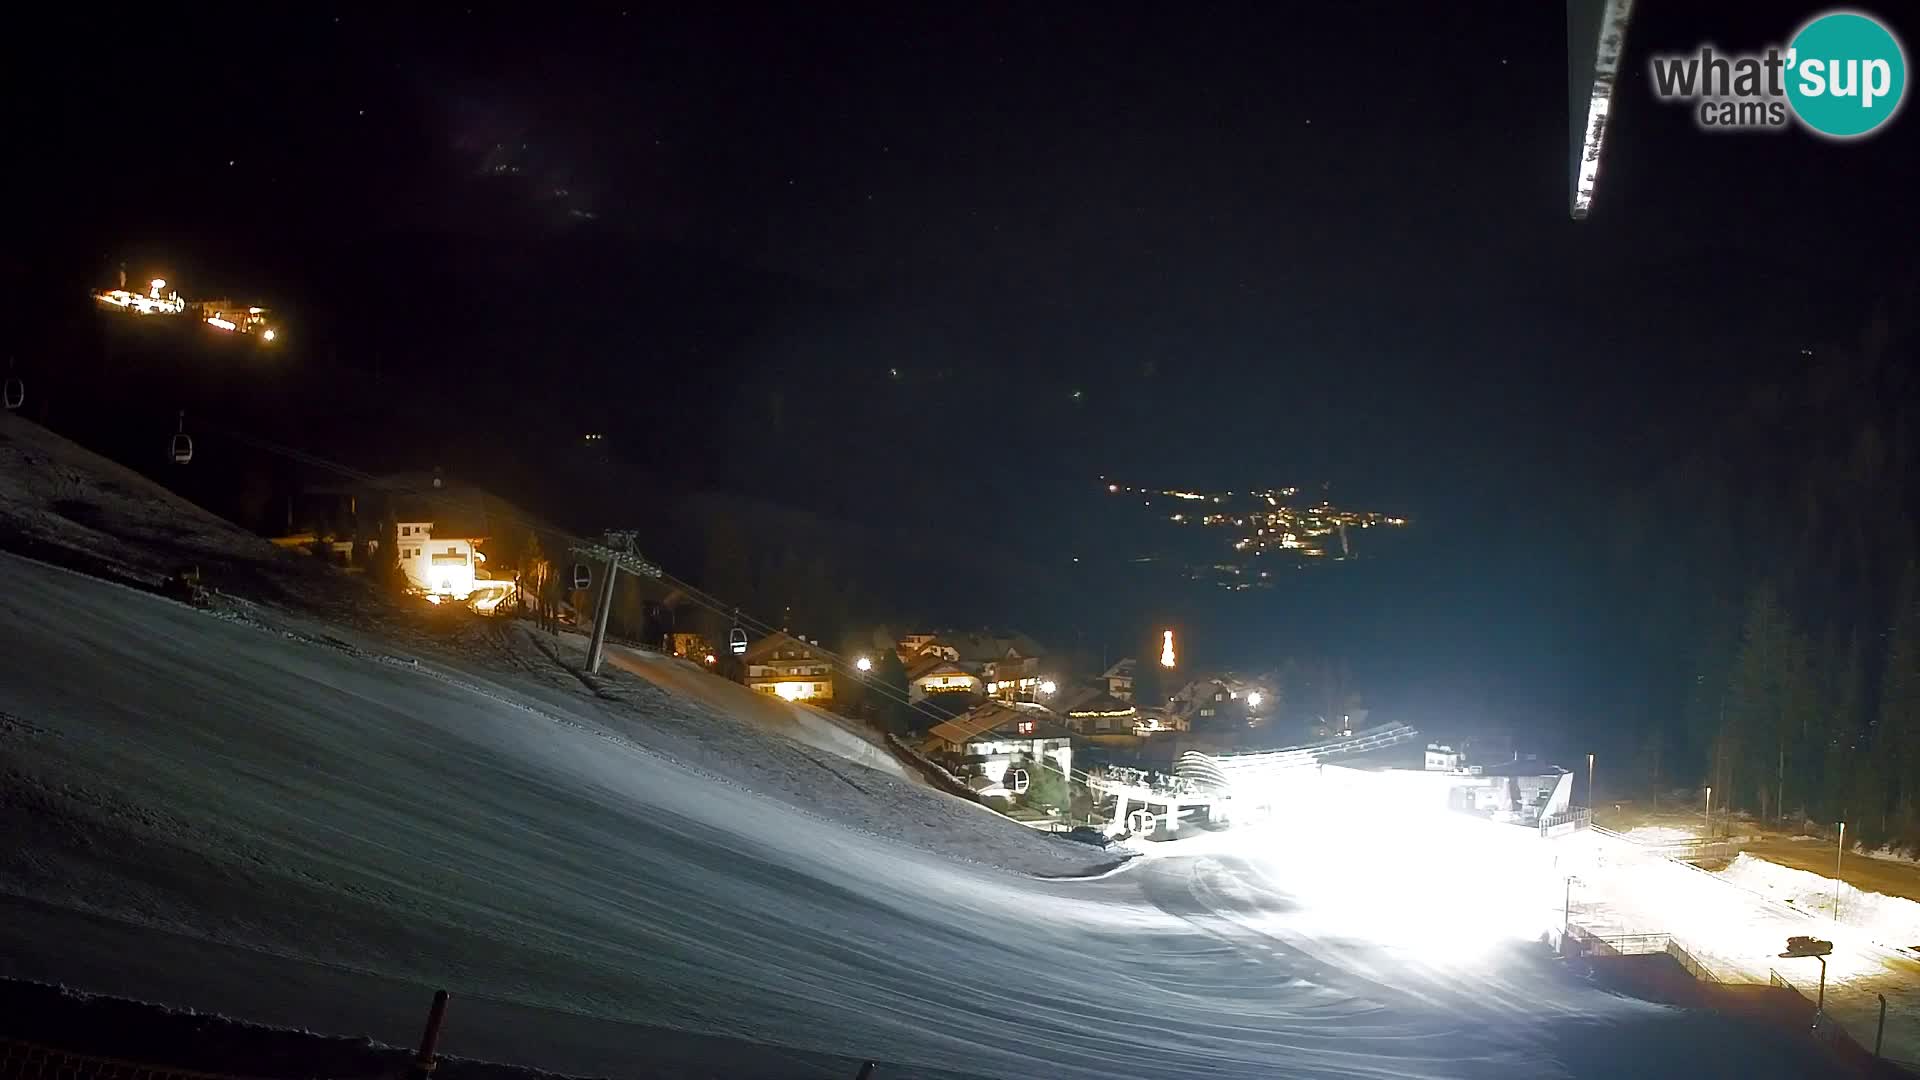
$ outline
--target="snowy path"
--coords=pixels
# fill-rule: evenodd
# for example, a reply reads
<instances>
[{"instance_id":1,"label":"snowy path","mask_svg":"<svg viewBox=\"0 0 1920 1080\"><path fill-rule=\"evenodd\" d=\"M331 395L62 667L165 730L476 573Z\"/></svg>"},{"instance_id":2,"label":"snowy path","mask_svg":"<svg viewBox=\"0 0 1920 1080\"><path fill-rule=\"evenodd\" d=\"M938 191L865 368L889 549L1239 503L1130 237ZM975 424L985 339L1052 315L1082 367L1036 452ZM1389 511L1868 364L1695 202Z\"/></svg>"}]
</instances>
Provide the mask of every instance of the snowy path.
<instances>
[{"instance_id":1,"label":"snowy path","mask_svg":"<svg viewBox=\"0 0 1920 1080\"><path fill-rule=\"evenodd\" d=\"M0 714L0 974L53 978L88 989L393 1040L413 1033L424 986L447 985L462 1003L447 1050L580 1073L748 1075L849 1075L857 1055L886 1061L881 1077L1693 1076L1734 1067L1738 1076L1805 1075L1808 1064L1783 1037L1609 997L1566 980L1524 944L1432 951L1449 926L1418 918L1433 892L1470 888L1471 874L1430 881L1440 864L1388 849L1367 856L1390 875L1349 884L1321 847L1166 856L1097 882L1043 880L988 867L980 830L969 862L815 811L661 756L593 699L496 679L487 687L280 636L36 564L0 556ZM1057 842L969 813L952 829L990 830L1011 857ZM866 800L933 798L924 790L868 772ZM854 783L822 768L822 791Z\"/></svg>"}]
</instances>

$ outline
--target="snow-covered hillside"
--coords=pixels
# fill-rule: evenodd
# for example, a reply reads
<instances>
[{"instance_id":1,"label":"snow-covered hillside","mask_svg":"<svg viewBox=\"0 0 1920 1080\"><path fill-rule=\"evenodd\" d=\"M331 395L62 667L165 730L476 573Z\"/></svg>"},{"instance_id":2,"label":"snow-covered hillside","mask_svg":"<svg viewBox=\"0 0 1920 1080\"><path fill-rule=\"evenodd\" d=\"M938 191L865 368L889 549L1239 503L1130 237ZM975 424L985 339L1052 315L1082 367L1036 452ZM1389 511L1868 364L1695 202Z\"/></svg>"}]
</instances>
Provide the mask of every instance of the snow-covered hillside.
<instances>
[{"instance_id":1,"label":"snow-covered hillside","mask_svg":"<svg viewBox=\"0 0 1920 1080\"><path fill-rule=\"evenodd\" d=\"M578 1073L620 1075L848 1075L857 1055L888 1062L886 1076L1419 1076L1684 1075L1738 1057L1749 1075L1801 1075L1807 1063L1787 1041L1711 1018L1683 1017L1568 984L1524 945L1428 951L1355 937L1335 880L1294 892L1286 862L1227 855L1165 858L1099 881L1048 881L992 864L1087 870L1100 854L1033 834L929 791L825 755L743 758L710 711L637 682L590 695L564 681L455 661L395 662L354 643L198 613L160 599L11 557L1 558L0 629L8 671L1 682L0 971L320 1030L405 1036L427 985L447 984L460 1002L448 1050ZM849 816L831 791L899 815Z\"/></svg>"}]
</instances>

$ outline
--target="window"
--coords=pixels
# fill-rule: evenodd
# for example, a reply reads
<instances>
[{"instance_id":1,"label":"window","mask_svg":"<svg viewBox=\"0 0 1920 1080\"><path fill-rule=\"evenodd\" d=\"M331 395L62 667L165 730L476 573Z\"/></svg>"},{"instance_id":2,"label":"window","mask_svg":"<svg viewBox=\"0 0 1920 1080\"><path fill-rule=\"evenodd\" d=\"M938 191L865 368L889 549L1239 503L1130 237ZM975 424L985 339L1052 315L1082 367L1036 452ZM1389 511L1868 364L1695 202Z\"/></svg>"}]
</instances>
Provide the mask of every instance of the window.
<instances>
[{"instance_id":1,"label":"window","mask_svg":"<svg viewBox=\"0 0 1920 1080\"><path fill-rule=\"evenodd\" d=\"M404 536L412 536L412 527L409 525L401 525L399 531L399 535Z\"/></svg>"},{"instance_id":2,"label":"window","mask_svg":"<svg viewBox=\"0 0 1920 1080\"><path fill-rule=\"evenodd\" d=\"M1020 735L1029 736L1033 734L1035 729L1035 722L1030 720L1024 720L1018 722L1017 730Z\"/></svg>"},{"instance_id":3,"label":"window","mask_svg":"<svg viewBox=\"0 0 1920 1080\"><path fill-rule=\"evenodd\" d=\"M1199 710L1199 715L1203 717L1213 716L1215 711L1211 708L1203 708Z\"/></svg>"}]
</instances>

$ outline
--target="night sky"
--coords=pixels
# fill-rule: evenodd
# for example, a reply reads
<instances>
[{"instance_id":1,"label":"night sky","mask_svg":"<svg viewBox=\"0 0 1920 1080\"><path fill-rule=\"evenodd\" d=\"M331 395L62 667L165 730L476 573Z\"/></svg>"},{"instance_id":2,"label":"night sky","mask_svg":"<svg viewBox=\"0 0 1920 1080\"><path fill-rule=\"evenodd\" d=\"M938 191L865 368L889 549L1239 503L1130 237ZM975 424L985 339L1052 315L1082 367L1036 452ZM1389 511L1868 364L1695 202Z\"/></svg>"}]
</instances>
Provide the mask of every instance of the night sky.
<instances>
[{"instance_id":1,"label":"night sky","mask_svg":"<svg viewBox=\"0 0 1920 1080\"><path fill-rule=\"evenodd\" d=\"M400 448L419 456L539 455L582 430L606 430L625 460L673 464L673 480L872 522L930 511L1041 554L1075 537L1100 474L1152 485L1221 488L1330 482L1337 499L1415 519L1398 565L1350 580L1350 596L1316 583L1313 620L1402 666L1506 685L1567 686L1589 529L1609 493L1643 475L1754 371L1792 363L1802 346L1852 335L1876 305L1909 293L1917 212L1914 116L1857 145L1825 144L1803 133L1707 136L1647 91L1646 52L1781 42L1815 5L1640 3L1592 221L1569 222L1564 11L1559 3L1270 5L1191 12L1146 5L668 11L445 8L440 16L315 5L77 23L6 62L16 237L3 259L19 353L54 363L91 287L120 262L163 265L191 291L257 293L289 319L289 365L458 378L437 412L519 393L539 416L519 434L461 448L459 427L421 420L438 445ZM1284 594L1243 615L1255 638L1306 618ZM1881 4L1912 50L1920 24Z\"/></svg>"}]
</instances>

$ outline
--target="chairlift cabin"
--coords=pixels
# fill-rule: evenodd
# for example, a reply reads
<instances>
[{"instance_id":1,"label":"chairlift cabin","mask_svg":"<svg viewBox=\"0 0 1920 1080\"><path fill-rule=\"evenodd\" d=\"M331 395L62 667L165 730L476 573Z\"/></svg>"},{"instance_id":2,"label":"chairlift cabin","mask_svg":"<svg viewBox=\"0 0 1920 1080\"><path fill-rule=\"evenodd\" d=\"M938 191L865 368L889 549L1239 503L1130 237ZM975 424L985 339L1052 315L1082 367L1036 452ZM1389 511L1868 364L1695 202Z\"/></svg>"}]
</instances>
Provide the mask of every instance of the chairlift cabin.
<instances>
[{"instance_id":1,"label":"chairlift cabin","mask_svg":"<svg viewBox=\"0 0 1920 1080\"><path fill-rule=\"evenodd\" d=\"M748 648L748 640L745 630L737 625L729 630L729 651L735 655L744 655Z\"/></svg>"},{"instance_id":2,"label":"chairlift cabin","mask_svg":"<svg viewBox=\"0 0 1920 1080\"><path fill-rule=\"evenodd\" d=\"M574 590L581 591L587 590L591 583L591 570L585 563L576 563L573 568L572 575L572 586Z\"/></svg>"},{"instance_id":3,"label":"chairlift cabin","mask_svg":"<svg viewBox=\"0 0 1920 1080\"><path fill-rule=\"evenodd\" d=\"M1030 775L1024 768L1011 770L1007 786L1016 795L1024 794L1030 789Z\"/></svg>"},{"instance_id":4,"label":"chairlift cabin","mask_svg":"<svg viewBox=\"0 0 1920 1080\"><path fill-rule=\"evenodd\" d=\"M171 460L178 465L185 465L191 462L194 450L192 438L184 430L184 411L179 416L179 428L171 439L170 454Z\"/></svg>"},{"instance_id":5,"label":"chairlift cabin","mask_svg":"<svg viewBox=\"0 0 1920 1080\"><path fill-rule=\"evenodd\" d=\"M4 406L6 410L15 410L21 407L24 401L24 382L19 378L10 376L4 382Z\"/></svg>"}]
</instances>

